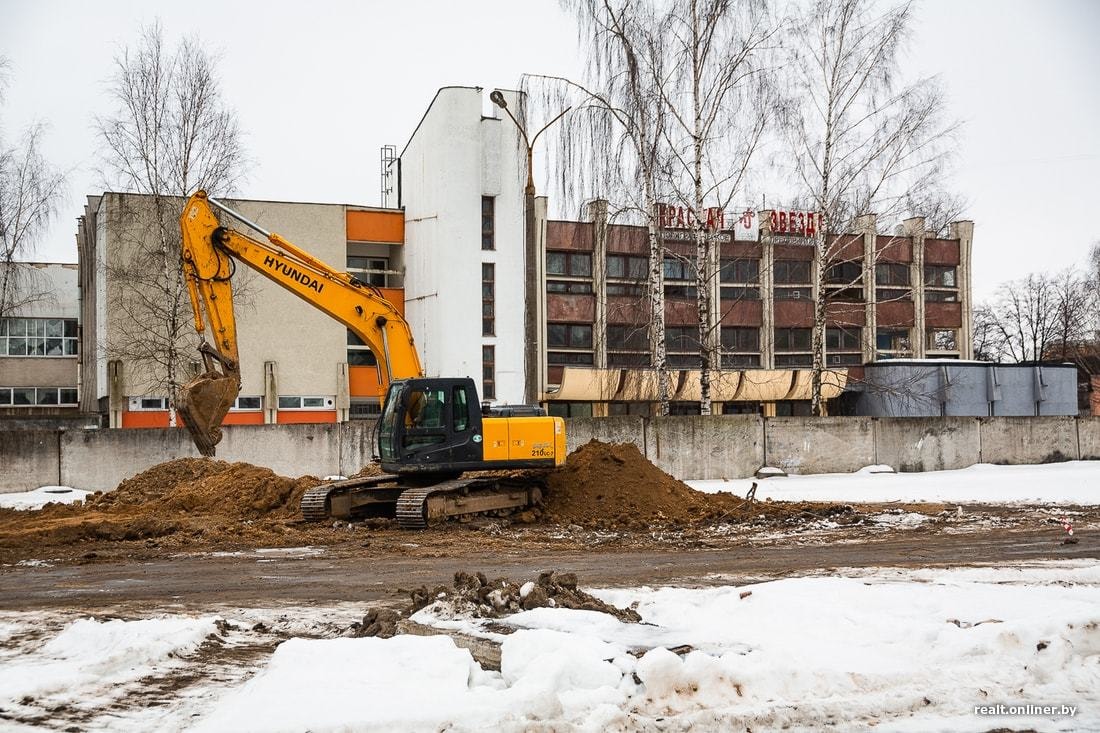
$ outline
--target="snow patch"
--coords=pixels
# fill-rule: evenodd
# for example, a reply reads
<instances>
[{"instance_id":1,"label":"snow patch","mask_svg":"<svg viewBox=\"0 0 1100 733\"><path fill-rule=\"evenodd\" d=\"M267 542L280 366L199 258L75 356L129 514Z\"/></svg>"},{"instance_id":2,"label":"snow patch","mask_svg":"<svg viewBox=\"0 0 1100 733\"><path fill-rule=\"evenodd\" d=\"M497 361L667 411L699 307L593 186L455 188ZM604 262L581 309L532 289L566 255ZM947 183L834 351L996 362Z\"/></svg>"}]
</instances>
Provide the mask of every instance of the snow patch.
<instances>
[{"instance_id":1,"label":"snow patch","mask_svg":"<svg viewBox=\"0 0 1100 733\"><path fill-rule=\"evenodd\" d=\"M40 509L50 503L67 504L82 502L91 492L64 486L44 486L27 492L0 493L0 508L14 509L23 511Z\"/></svg>"}]
</instances>

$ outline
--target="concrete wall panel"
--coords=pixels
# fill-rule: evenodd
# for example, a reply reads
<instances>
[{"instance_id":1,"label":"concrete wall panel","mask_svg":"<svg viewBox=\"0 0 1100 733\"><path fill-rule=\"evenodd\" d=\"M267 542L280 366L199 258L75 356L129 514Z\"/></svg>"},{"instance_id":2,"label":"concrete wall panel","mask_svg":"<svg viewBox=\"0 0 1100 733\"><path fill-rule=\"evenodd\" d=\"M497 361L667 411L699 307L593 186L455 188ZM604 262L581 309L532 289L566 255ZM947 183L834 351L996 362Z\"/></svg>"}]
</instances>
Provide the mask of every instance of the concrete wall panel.
<instances>
[{"instance_id":1,"label":"concrete wall panel","mask_svg":"<svg viewBox=\"0 0 1100 733\"><path fill-rule=\"evenodd\" d=\"M980 427L978 418L881 418L874 421L876 463L887 464L899 471L914 472L963 468L978 463L980 459L979 435Z\"/></svg>"},{"instance_id":2,"label":"concrete wall panel","mask_svg":"<svg viewBox=\"0 0 1100 733\"><path fill-rule=\"evenodd\" d=\"M581 446L593 440L609 443L634 443L642 454L646 454L646 441L644 419L636 416L615 416L600 418L573 418L566 420L567 451L571 453Z\"/></svg>"},{"instance_id":3,"label":"concrete wall panel","mask_svg":"<svg viewBox=\"0 0 1100 733\"><path fill-rule=\"evenodd\" d=\"M33 430L31 431L8 431L0 432L0 493L21 492L42 486L58 484L60 475L60 458L57 432Z\"/></svg>"},{"instance_id":4,"label":"concrete wall panel","mask_svg":"<svg viewBox=\"0 0 1100 733\"><path fill-rule=\"evenodd\" d=\"M340 473L341 463L341 424L298 424L291 425L235 426L225 431L225 436L218 448L218 458L231 462L242 461L269 468L281 475L291 477L310 475L321 477Z\"/></svg>"},{"instance_id":5,"label":"concrete wall panel","mask_svg":"<svg viewBox=\"0 0 1100 733\"><path fill-rule=\"evenodd\" d=\"M1079 455L1082 460L1100 460L1100 417L1082 417L1077 419Z\"/></svg>"},{"instance_id":6,"label":"concrete wall panel","mask_svg":"<svg viewBox=\"0 0 1100 733\"><path fill-rule=\"evenodd\" d=\"M729 415L725 416L672 416L648 420L646 426L646 447L649 460L668 473L682 480L737 478L750 476L764 464L763 420L755 416Z\"/></svg>"},{"instance_id":7,"label":"concrete wall panel","mask_svg":"<svg viewBox=\"0 0 1100 733\"><path fill-rule=\"evenodd\" d=\"M120 482L162 462L183 457L199 457L186 430L165 428L161 429L112 429L77 431L65 431L60 434L61 455L60 473L63 484L88 491L109 491L114 489ZM223 457L219 446L219 458Z\"/></svg>"},{"instance_id":8,"label":"concrete wall panel","mask_svg":"<svg viewBox=\"0 0 1100 733\"><path fill-rule=\"evenodd\" d=\"M377 420L357 420L339 425L340 435L339 447L340 453L339 474L346 476L354 475L370 462L374 455L374 447L372 441Z\"/></svg>"},{"instance_id":9,"label":"concrete wall panel","mask_svg":"<svg viewBox=\"0 0 1100 733\"><path fill-rule=\"evenodd\" d=\"M1078 456L1077 427L1075 417L996 417L981 419L981 460L985 463L1012 464L1034 464L1065 460L1076 460Z\"/></svg>"},{"instance_id":10,"label":"concrete wall panel","mask_svg":"<svg viewBox=\"0 0 1100 733\"><path fill-rule=\"evenodd\" d=\"M875 462L873 420L865 417L829 417L825 418L769 418L765 425L766 442L765 455L766 463L796 474L851 472Z\"/></svg>"}]
</instances>

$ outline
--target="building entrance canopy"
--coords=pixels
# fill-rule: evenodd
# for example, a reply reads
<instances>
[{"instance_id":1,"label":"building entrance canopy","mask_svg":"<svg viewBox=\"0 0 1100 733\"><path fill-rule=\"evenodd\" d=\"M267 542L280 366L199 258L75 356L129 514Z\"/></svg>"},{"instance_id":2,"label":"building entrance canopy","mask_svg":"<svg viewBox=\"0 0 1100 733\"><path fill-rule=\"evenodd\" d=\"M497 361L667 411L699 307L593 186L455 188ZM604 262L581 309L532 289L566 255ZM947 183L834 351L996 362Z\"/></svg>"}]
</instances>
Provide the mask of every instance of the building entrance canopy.
<instances>
[{"instance_id":1,"label":"building entrance canopy","mask_svg":"<svg viewBox=\"0 0 1100 733\"><path fill-rule=\"evenodd\" d=\"M658 373L652 369L606 369L568 366L564 368L559 388L544 395L543 400L551 401L590 402L622 401L631 402L653 402L658 400ZM710 376L712 402L769 402L812 399L812 370L780 370L748 369L713 371ZM698 402L701 394L701 372L697 370L670 371L670 401ZM847 369L830 369L823 372L822 398L827 400L837 398L844 390L848 378Z\"/></svg>"}]
</instances>

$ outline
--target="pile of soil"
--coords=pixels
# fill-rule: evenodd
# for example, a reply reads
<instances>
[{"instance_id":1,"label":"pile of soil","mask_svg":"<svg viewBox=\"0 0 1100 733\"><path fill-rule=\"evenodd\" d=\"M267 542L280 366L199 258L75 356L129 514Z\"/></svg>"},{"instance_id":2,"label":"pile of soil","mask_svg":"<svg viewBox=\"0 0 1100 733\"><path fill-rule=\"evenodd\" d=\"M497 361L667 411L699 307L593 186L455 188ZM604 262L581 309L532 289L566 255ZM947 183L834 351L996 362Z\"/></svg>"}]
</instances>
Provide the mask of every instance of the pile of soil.
<instances>
[{"instance_id":1,"label":"pile of soil","mask_svg":"<svg viewBox=\"0 0 1100 733\"><path fill-rule=\"evenodd\" d=\"M745 501L741 498L725 494L706 494L695 490L664 472L645 458L634 444L609 444L593 440L579 448L567 457L565 465L549 476L547 496L543 509L543 517L552 522L590 527L626 528L635 529L653 525L685 525L731 517Z\"/></svg>"},{"instance_id":2,"label":"pile of soil","mask_svg":"<svg viewBox=\"0 0 1100 733\"><path fill-rule=\"evenodd\" d=\"M280 476L268 469L247 464L185 457L159 464L121 483L113 492L91 494L82 505L50 505L36 512L0 512L0 547L12 548L51 545L69 545L83 542L147 540L160 546L179 547L198 542L203 544L276 543L291 531L287 525L300 519L299 504L302 494L321 480L309 476L293 479Z\"/></svg>"},{"instance_id":3,"label":"pile of soil","mask_svg":"<svg viewBox=\"0 0 1100 733\"><path fill-rule=\"evenodd\" d=\"M541 572L535 581L518 583L505 578L490 580L481 572L472 574L460 571L454 575L453 587L439 586L433 589L423 586L409 592L411 603L404 609L372 608L353 631L355 636L377 636L386 638L397 633L397 622L436 602L445 607L447 614L484 618L499 618L526 610L544 607L587 610L607 613L625 623L639 623L642 617L634 610L615 607L577 588L577 576L572 573Z\"/></svg>"}]
</instances>

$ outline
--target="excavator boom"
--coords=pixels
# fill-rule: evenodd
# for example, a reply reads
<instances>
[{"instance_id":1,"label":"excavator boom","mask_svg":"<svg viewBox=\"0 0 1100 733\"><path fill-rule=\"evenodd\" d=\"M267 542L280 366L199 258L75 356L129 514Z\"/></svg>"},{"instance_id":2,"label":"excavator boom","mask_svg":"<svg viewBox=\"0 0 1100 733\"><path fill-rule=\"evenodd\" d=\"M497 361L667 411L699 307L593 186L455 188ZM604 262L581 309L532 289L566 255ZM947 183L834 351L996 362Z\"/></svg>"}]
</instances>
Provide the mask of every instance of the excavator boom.
<instances>
[{"instance_id":1,"label":"excavator boom","mask_svg":"<svg viewBox=\"0 0 1100 733\"><path fill-rule=\"evenodd\" d=\"M181 216L183 267L195 319L195 328L201 334L210 326L212 345L204 342L200 349L205 371L182 387L177 407L202 455L212 456L221 437L220 425L239 393L241 378L234 310L232 276L235 262L242 262L351 329L376 355L383 390L394 379L422 376L422 369L409 326L393 305L376 288L330 266L279 236L262 228L200 190L190 197ZM214 213L214 207L263 235L263 240L223 226Z\"/></svg>"}]
</instances>

